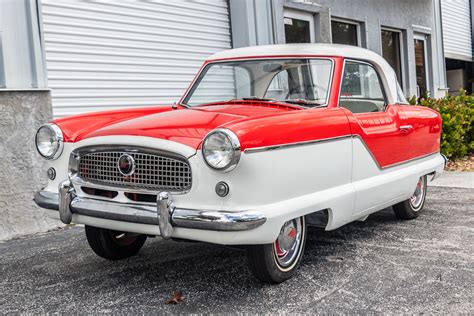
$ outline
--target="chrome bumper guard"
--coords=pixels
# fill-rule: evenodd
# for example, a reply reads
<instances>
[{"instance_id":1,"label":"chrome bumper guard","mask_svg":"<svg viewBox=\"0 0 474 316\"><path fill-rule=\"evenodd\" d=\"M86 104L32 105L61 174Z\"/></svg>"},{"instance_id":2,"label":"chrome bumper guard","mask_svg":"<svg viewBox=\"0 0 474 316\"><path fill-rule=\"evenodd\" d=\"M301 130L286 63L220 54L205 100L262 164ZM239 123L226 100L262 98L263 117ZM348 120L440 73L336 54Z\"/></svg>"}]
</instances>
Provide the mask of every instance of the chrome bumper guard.
<instances>
[{"instance_id":1,"label":"chrome bumper guard","mask_svg":"<svg viewBox=\"0 0 474 316\"><path fill-rule=\"evenodd\" d=\"M179 208L175 207L171 194L167 192L158 193L156 206L147 204L128 204L80 197L76 196L74 188L69 181L63 181L59 186L59 194L45 191L40 191L35 194L34 200L37 205L43 208L59 211L61 221L66 224L71 223L73 214L77 214L99 218L119 221L146 224L159 225L161 236L166 239L171 237L174 227L220 231L242 231L254 229L265 223L266 219L262 213L254 211L241 211L237 212L219 211L211 211Z\"/></svg>"}]
</instances>

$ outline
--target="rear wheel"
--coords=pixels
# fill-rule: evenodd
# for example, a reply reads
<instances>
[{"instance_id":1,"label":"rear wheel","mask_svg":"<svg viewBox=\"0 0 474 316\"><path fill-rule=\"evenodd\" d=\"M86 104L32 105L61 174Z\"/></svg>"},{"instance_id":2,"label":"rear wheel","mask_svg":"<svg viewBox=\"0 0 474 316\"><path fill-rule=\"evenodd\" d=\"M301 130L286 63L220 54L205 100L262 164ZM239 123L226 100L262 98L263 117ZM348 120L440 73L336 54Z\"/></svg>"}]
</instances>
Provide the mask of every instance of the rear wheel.
<instances>
[{"instance_id":1,"label":"rear wheel","mask_svg":"<svg viewBox=\"0 0 474 316\"><path fill-rule=\"evenodd\" d=\"M415 191L411 197L407 200L399 203L393 206L394 213L398 218L406 220L410 220L418 217L423 208L426 196L427 190L427 175L420 177L420 178L417 184Z\"/></svg>"},{"instance_id":2,"label":"rear wheel","mask_svg":"<svg viewBox=\"0 0 474 316\"><path fill-rule=\"evenodd\" d=\"M293 276L300 263L304 250L306 238L306 225L304 216L289 221L284 224L276 241L271 244L249 246L247 250L249 266L253 274L261 281L267 283L280 283L285 281Z\"/></svg>"},{"instance_id":3,"label":"rear wheel","mask_svg":"<svg viewBox=\"0 0 474 316\"><path fill-rule=\"evenodd\" d=\"M147 236L145 235L123 232L100 228L85 225L85 229L86 235L89 245L96 254L103 258L111 260L118 260L130 257L138 253L142 247L146 240Z\"/></svg>"}]
</instances>

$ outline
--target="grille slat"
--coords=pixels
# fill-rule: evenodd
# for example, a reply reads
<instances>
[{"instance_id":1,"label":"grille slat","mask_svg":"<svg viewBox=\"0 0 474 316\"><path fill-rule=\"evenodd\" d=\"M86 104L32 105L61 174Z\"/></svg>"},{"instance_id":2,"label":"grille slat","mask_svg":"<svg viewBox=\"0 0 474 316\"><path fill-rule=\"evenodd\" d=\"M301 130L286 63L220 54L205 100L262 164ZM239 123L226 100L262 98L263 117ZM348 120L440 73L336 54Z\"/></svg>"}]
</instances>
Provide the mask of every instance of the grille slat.
<instances>
[{"instance_id":1,"label":"grille slat","mask_svg":"<svg viewBox=\"0 0 474 316\"><path fill-rule=\"evenodd\" d=\"M115 151L110 150L106 151L85 153L80 156L79 165L79 176L84 180L95 184L139 189L143 189L155 191L163 191L182 192L187 191L191 188L192 182L192 176L190 167L187 161L159 154L142 152ZM117 165L117 161L123 154L127 154L133 157L135 161L135 172L130 176L125 176L120 173Z\"/></svg>"}]
</instances>

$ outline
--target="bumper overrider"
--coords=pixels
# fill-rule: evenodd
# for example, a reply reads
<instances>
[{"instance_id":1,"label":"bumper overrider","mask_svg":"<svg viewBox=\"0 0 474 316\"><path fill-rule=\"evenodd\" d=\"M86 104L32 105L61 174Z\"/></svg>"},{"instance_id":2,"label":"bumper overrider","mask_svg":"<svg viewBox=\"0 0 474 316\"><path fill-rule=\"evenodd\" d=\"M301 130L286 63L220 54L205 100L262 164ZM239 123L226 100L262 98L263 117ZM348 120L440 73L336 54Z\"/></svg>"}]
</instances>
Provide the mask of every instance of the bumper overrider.
<instances>
[{"instance_id":1,"label":"bumper overrider","mask_svg":"<svg viewBox=\"0 0 474 316\"><path fill-rule=\"evenodd\" d=\"M213 211L190 209L186 209L175 207L172 196L169 192L159 192L156 205L131 203L122 203L88 198L78 197L74 188L70 181L62 181L59 186L59 194L47 191L37 191L34 197L35 204L43 208L59 211L60 220L66 224L70 224L73 218L73 214L77 214L92 217L123 222L158 225L160 229L160 235L164 238L172 237L174 227L219 231L247 231L258 227L265 223L266 218L262 213L255 211L240 211L236 212L222 211Z\"/></svg>"}]
</instances>

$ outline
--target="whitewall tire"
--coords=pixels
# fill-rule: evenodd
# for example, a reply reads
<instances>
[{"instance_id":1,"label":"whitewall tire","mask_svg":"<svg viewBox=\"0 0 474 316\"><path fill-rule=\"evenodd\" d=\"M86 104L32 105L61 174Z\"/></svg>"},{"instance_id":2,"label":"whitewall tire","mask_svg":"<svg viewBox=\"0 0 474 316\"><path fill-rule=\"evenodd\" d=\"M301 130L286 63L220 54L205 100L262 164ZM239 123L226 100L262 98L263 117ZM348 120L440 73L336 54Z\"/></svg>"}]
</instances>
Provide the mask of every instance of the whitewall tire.
<instances>
[{"instance_id":1,"label":"whitewall tire","mask_svg":"<svg viewBox=\"0 0 474 316\"><path fill-rule=\"evenodd\" d=\"M420 178L413 194L408 200L401 202L393 206L393 209L396 216L401 219L408 220L414 219L418 217L424 206L425 201L427 192L427 175L420 177Z\"/></svg>"},{"instance_id":2,"label":"whitewall tire","mask_svg":"<svg viewBox=\"0 0 474 316\"><path fill-rule=\"evenodd\" d=\"M276 241L271 244L249 246L247 250L249 267L253 274L261 281L265 283L281 283L292 277L300 264L304 251L306 239L306 223L304 217L300 217L289 221L284 224Z\"/></svg>"}]
</instances>

